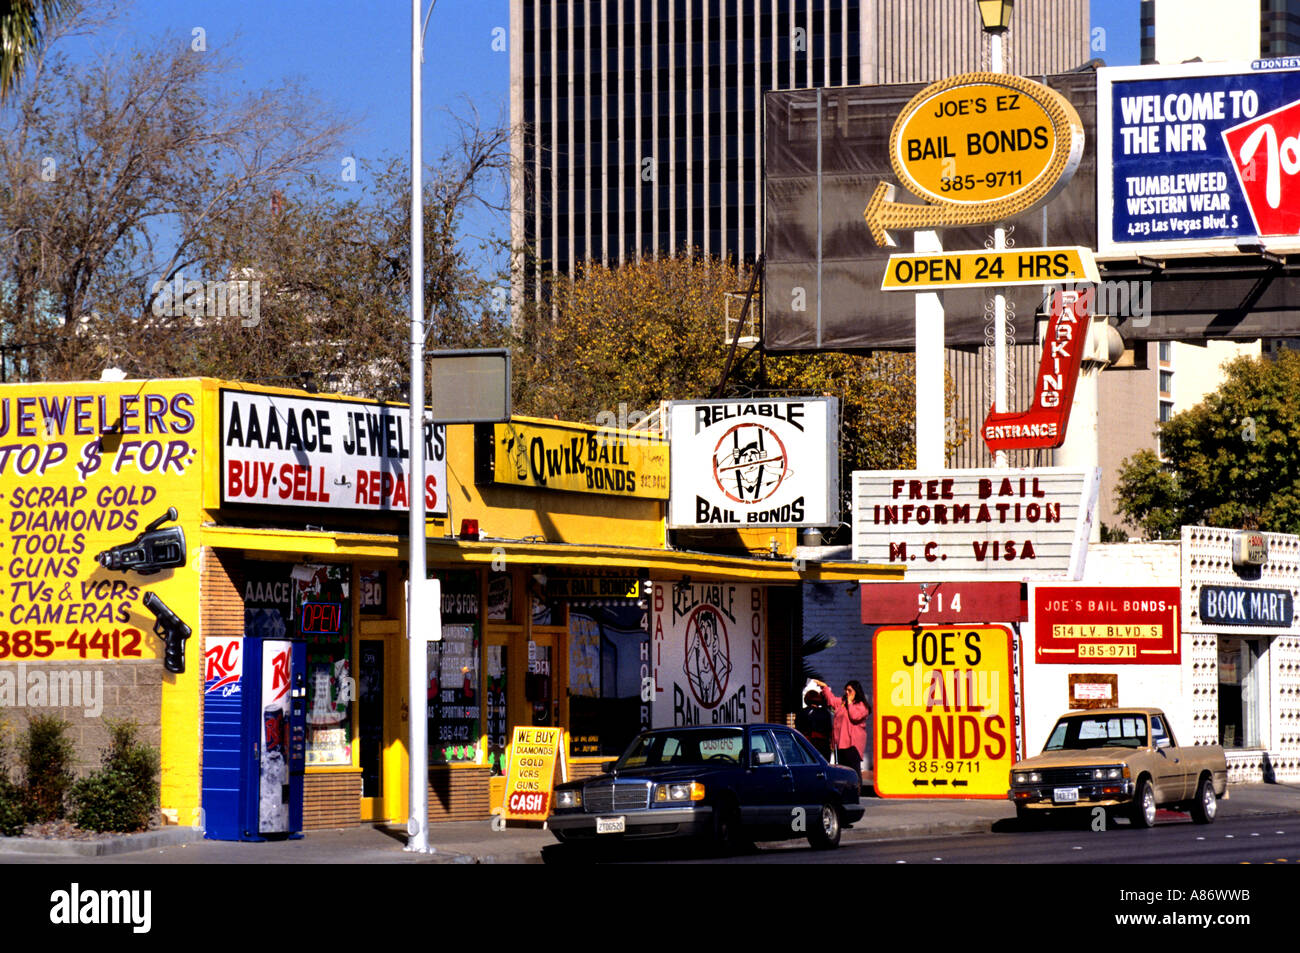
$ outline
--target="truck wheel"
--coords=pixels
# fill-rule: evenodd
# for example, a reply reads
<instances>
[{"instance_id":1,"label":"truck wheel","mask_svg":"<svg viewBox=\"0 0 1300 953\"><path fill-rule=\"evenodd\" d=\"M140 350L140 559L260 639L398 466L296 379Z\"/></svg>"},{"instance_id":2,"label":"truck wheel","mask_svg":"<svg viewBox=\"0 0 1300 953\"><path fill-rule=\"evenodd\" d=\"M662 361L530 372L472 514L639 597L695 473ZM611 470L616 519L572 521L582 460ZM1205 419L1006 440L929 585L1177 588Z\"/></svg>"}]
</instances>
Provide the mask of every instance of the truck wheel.
<instances>
[{"instance_id":1,"label":"truck wheel","mask_svg":"<svg viewBox=\"0 0 1300 953\"><path fill-rule=\"evenodd\" d=\"M1157 807L1153 788L1149 778L1144 778L1140 783L1132 806L1131 817L1132 823L1135 828L1151 828L1155 822Z\"/></svg>"},{"instance_id":2,"label":"truck wheel","mask_svg":"<svg viewBox=\"0 0 1300 953\"><path fill-rule=\"evenodd\" d=\"M1191 806L1190 813L1195 823L1202 824L1212 823L1215 819L1217 812L1217 799L1211 779L1207 776L1200 779L1195 799Z\"/></svg>"},{"instance_id":3,"label":"truck wheel","mask_svg":"<svg viewBox=\"0 0 1300 953\"><path fill-rule=\"evenodd\" d=\"M1023 829L1027 829L1032 830L1040 828L1044 819L1044 812L1032 810L1022 805L1016 805L1016 815L1018 826Z\"/></svg>"},{"instance_id":4,"label":"truck wheel","mask_svg":"<svg viewBox=\"0 0 1300 953\"><path fill-rule=\"evenodd\" d=\"M811 846L815 849L822 850L834 849L840 843L842 828L839 809L833 804L827 803L822 806L816 822L809 831L807 837Z\"/></svg>"}]
</instances>

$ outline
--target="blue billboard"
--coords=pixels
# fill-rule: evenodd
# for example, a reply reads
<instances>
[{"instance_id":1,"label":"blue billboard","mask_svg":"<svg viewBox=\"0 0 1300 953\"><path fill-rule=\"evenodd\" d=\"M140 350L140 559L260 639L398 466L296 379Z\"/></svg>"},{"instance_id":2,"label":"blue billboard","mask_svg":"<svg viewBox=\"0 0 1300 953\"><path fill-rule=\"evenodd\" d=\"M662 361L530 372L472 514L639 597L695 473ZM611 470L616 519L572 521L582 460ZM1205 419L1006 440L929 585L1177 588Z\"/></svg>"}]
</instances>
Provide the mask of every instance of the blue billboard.
<instances>
[{"instance_id":1,"label":"blue billboard","mask_svg":"<svg viewBox=\"0 0 1300 953\"><path fill-rule=\"evenodd\" d=\"M1123 67L1098 71L1098 258L1232 254L1263 237L1270 250L1300 243L1300 59L1288 59L1247 64L1183 64L1172 67Z\"/></svg>"}]
</instances>

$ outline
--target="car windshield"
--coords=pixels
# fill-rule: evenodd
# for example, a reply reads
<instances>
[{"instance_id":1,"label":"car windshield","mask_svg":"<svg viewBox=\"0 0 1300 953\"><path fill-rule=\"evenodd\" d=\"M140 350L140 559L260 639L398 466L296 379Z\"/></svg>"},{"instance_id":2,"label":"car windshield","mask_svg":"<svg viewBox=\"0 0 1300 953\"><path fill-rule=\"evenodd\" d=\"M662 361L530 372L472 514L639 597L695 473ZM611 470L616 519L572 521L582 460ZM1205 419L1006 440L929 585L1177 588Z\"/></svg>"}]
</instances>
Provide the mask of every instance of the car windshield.
<instances>
[{"instance_id":1,"label":"car windshield","mask_svg":"<svg viewBox=\"0 0 1300 953\"><path fill-rule=\"evenodd\" d=\"M1044 751L1067 750L1080 750L1103 747L1144 747L1147 743L1147 719L1139 714L1121 715L1091 716L1073 716L1060 719L1053 730L1045 746Z\"/></svg>"},{"instance_id":2,"label":"car windshield","mask_svg":"<svg viewBox=\"0 0 1300 953\"><path fill-rule=\"evenodd\" d=\"M640 736L617 762L616 770L671 765L695 765L711 761L740 763L744 745L743 728L672 730L652 732Z\"/></svg>"}]
</instances>

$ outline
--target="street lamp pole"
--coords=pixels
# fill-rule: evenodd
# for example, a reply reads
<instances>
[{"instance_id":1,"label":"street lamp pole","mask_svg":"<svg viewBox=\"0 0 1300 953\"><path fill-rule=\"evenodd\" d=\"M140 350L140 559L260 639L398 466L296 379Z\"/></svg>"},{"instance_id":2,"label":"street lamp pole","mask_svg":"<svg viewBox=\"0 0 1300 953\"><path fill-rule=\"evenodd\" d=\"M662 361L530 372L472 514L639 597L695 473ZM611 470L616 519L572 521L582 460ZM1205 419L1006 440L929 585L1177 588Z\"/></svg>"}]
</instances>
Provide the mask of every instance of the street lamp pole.
<instances>
[{"instance_id":1,"label":"street lamp pole","mask_svg":"<svg viewBox=\"0 0 1300 953\"><path fill-rule=\"evenodd\" d=\"M428 853L427 736L427 648L423 630L426 566L424 472L424 340L423 259L421 81L423 34L421 26L421 0L411 0L411 212L409 439L408 474L410 482L408 537L408 589L407 608L409 727L409 776L408 851Z\"/></svg>"},{"instance_id":2,"label":"street lamp pole","mask_svg":"<svg viewBox=\"0 0 1300 953\"><path fill-rule=\"evenodd\" d=\"M1007 312L1005 295L1000 289L994 296L994 411L1001 414L1007 411L1009 374L1007 336ZM977 0L982 26L990 41L990 72L1005 73L1003 39L1010 23L1013 0ZM993 246L995 253L1006 249L1006 230L1000 222L994 229ZM1005 450L995 450L995 466L1001 468L1008 467L1008 456Z\"/></svg>"}]
</instances>

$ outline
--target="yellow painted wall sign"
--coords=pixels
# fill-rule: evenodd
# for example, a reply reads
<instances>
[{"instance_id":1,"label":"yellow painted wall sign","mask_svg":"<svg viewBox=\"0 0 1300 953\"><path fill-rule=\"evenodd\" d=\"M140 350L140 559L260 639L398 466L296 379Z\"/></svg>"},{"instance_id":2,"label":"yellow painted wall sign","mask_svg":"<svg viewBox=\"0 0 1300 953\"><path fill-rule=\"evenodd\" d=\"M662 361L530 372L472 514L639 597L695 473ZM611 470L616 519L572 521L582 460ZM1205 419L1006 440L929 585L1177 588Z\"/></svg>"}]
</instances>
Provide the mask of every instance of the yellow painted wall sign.
<instances>
[{"instance_id":1,"label":"yellow painted wall sign","mask_svg":"<svg viewBox=\"0 0 1300 953\"><path fill-rule=\"evenodd\" d=\"M1051 247L934 254L891 255L882 283L882 291L913 291L925 288L1027 285L1055 282L1099 282L1099 275L1091 249L1080 247Z\"/></svg>"},{"instance_id":2,"label":"yellow painted wall sign","mask_svg":"<svg viewBox=\"0 0 1300 953\"><path fill-rule=\"evenodd\" d=\"M951 77L926 87L908 103L893 126L890 143L891 164L902 185L931 204L919 206L893 203L893 186L880 182L864 214L878 245L890 244L887 229L925 229L993 223L1026 211L1047 200L1064 186L1078 165L1084 145L1084 129L1075 109L1064 96L1044 85L1010 74L975 72Z\"/></svg>"},{"instance_id":3,"label":"yellow painted wall sign","mask_svg":"<svg viewBox=\"0 0 1300 953\"><path fill-rule=\"evenodd\" d=\"M875 631L873 653L873 683L875 703L875 788L880 797L914 797L1005 798L1008 773L1016 758L1015 720L1012 698L1012 634L1004 625L948 627L886 626Z\"/></svg>"}]
</instances>

